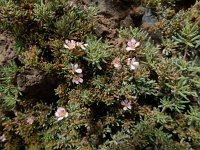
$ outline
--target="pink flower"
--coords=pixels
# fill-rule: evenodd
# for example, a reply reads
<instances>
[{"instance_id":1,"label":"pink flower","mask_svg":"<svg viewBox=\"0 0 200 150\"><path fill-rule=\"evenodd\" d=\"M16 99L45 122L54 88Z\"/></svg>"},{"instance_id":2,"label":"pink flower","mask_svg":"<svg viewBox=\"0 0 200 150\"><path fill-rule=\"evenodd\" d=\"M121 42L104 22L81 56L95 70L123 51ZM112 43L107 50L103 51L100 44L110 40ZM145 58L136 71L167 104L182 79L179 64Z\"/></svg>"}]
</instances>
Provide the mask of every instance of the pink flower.
<instances>
[{"instance_id":1,"label":"pink flower","mask_svg":"<svg viewBox=\"0 0 200 150\"><path fill-rule=\"evenodd\" d=\"M26 122L31 125L32 123L33 125L34 119L33 117L28 117L28 120L27 118Z\"/></svg>"},{"instance_id":2,"label":"pink flower","mask_svg":"<svg viewBox=\"0 0 200 150\"><path fill-rule=\"evenodd\" d=\"M0 136L0 142L5 142L6 140L6 138L4 134Z\"/></svg>"},{"instance_id":3,"label":"pink flower","mask_svg":"<svg viewBox=\"0 0 200 150\"><path fill-rule=\"evenodd\" d=\"M82 80L83 75L81 74L79 74L75 76L72 80L72 82L76 84L83 83L83 78Z\"/></svg>"},{"instance_id":4,"label":"pink flower","mask_svg":"<svg viewBox=\"0 0 200 150\"><path fill-rule=\"evenodd\" d=\"M72 72L73 74L78 73L82 73L82 69L80 69L78 68L78 64L71 64L72 68Z\"/></svg>"},{"instance_id":5,"label":"pink flower","mask_svg":"<svg viewBox=\"0 0 200 150\"><path fill-rule=\"evenodd\" d=\"M135 58L132 58L132 61L131 58L128 58L127 61L127 65L130 66L130 70L135 70L138 66L139 68L139 62L136 62Z\"/></svg>"},{"instance_id":6,"label":"pink flower","mask_svg":"<svg viewBox=\"0 0 200 150\"><path fill-rule=\"evenodd\" d=\"M123 100L125 101L121 101L121 105L123 105L123 110L125 111L129 109L132 109L131 102L127 101L129 100Z\"/></svg>"},{"instance_id":7,"label":"pink flower","mask_svg":"<svg viewBox=\"0 0 200 150\"><path fill-rule=\"evenodd\" d=\"M122 66L120 62L121 61L119 57L117 57L112 61L111 65L112 63L116 69L120 69Z\"/></svg>"},{"instance_id":8,"label":"pink flower","mask_svg":"<svg viewBox=\"0 0 200 150\"><path fill-rule=\"evenodd\" d=\"M138 42L133 38L129 41L128 41L126 49L127 51L136 50L134 49L140 45L140 42Z\"/></svg>"},{"instance_id":9,"label":"pink flower","mask_svg":"<svg viewBox=\"0 0 200 150\"><path fill-rule=\"evenodd\" d=\"M58 117L58 121L62 120L64 118L69 116L69 114L70 113L66 112L65 108L61 107L58 107L56 113L55 111L55 116Z\"/></svg>"},{"instance_id":10,"label":"pink flower","mask_svg":"<svg viewBox=\"0 0 200 150\"><path fill-rule=\"evenodd\" d=\"M76 46L76 42L73 40L69 41L71 40L65 40L65 43L63 45L64 47L70 50L75 48Z\"/></svg>"}]
</instances>

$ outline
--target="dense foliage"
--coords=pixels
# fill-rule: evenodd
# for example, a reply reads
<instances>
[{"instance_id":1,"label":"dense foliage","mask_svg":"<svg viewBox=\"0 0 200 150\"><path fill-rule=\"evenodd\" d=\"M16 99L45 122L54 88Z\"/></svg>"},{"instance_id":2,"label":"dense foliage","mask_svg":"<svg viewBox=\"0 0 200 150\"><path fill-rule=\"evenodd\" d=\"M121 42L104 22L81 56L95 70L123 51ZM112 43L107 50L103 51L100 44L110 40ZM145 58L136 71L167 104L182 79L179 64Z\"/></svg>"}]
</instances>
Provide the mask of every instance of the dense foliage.
<instances>
[{"instance_id":1,"label":"dense foliage","mask_svg":"<svg viewBox=\"0 0 200 150\"><path fill-rule=\"evenodd\" d=\"M94 4L88 7L77 4L67 0L15 0L1 0L0 5L0 29L8 32L16 38L16 49L20 63L13 62L1 67L0 74L0 116L1 120L0 127L0 148L17 150L22 149L103 149L142 149L149 148L162 150L179 149L200 149L200 64L199 60L200 54L200 3L198 2L187 10L181 10L176 13L170 5L173 1L164 5L165 0L153 1L144 0L137 3L153 8L161 20L151 28L151 33L160 33L161 42L157 43L152 39L148 32L136 27L124 28L119 28L116 39L122 41L118 45L114 39L97 38L93 32L98 12ZM52 78L58 81L51 100L35 97L22 92L18 85L19 74L35 69L41 71L46 78Z\"/></svg>"}]
</instances>

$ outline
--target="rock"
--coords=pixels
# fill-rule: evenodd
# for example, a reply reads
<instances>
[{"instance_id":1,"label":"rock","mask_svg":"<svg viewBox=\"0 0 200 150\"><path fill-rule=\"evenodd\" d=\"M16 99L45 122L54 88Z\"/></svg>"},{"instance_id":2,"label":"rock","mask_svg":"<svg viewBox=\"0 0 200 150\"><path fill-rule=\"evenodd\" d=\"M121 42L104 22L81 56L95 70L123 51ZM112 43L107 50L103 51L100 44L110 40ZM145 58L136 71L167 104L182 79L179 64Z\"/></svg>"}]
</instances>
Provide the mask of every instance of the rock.
<instances>
[{"instance_id":1,"label":"rock","mask_svg":"<svg viewBox=\"0 0 200 150\"><path fill-rule=\"evenodd\" d=\"M128 1L119 0L115 1L111 0L97 0L95 1L99 10L98 17L97 28L96 26L95 33L96 33L98 37L113 38L115 38L118 32L115 30L121 26L125 26L127 27L131 25L131 19L129 15L128 17L129 12L129 8L132 6L127 4Z\"/></svg>"},{"instance_id":2,"label":"rock","mask_svg":"<svg viewBox=\"0 0 200 150\"><path fill-rule=\"evenodd\" d=\"M100 9L100 14L104 14L106 17L106 15L110 17L110 18L112 17L116 19L125 18L128 12L128 8L127 10L126 5L122 5L121 3L115 1L109 0L103 0L99 2L98 5L99 11Z\"/></svg>"},{"instance_id":3,"label":"rock","mask_svg":"<svg viewBox=\"0 0 200 150\"><path fill-rule=\"evenodd\" d=\"M161 32L152 30L152 28L157 22L158 24L158 18L154 15L152 13L150 8L145 8L145 13L142 18L142 22L141 27L142 28L148 32L152 40L153 40L157 43L159 43L157 44L161 43L162 39L162 34Z\"/></svg>"},{"instance_id":4,"label":"rock","mask_svg":"<svg viewBox=\"0 0 200 150\"><path fill-rule=\"evenodd\" d=\"M120 27L128 27L133 26L133 21L130 15L128 15L125 19L120 21Z\"/></svg>"},{"instance_id":5,"label":"rock","mask_svg":"<svg viewBox=\"0 0 200 150\"><path fill-rule=\"evenodd\" d=\"M58 84L59 84L57 79L52 77L47 77L44 73L44 72L37 69L27 69L17 75L17 85L19 90L24 94L28 96L30 96L34 98L41 99L47 101L51 101L55 98L55 94L54 89L57 88Z\"/></svg>"},{"instance_id":6,"label":"rock","mask_svg":"<svg viewBox=\"0 0 200 150\"><path fill-rule=\"evenodd\" d=\"M150 8L145 8L145 13L142 18L142 23L144 24L145 23L146 24L153 25L158 22L158 21L157 17L153 15Z\"/></svg>"},{"instance_id":7,"label":"rock","mask_svg":"<svg viewBox=\"0 0 200 150\"><path fill-rule=\"evenodd\" d=\"M138 7L132 6L132 9L130 11L130 15L133 16L143 16L145 13L145 7L141 6L136 6Z\"/></svg>"},{"instance_id":8,"label":"rock","mask_svg":"<svg viewBox=\"0 0 200 150\"><path fill-rule=\"evenodd\" d=\"M15 45L14 38L13 38L7 34L3 33L0 33L0 66L2 66L6 65L12 60L15 58L16 58L17 54L15 50L14 49Z\"/></svg>"},{"instance_id":9,"label":"rock","mask_svg":"<svg viewBox=\"0 0 200 150\"><path fill-rule=\"evenodd\" d=\"M135 7L136 6L132 6L130 10L130 15L132 19L133 24L135 27L139 27L142 23L142 18L145 12L145 8L141 6Z\"/></svg>"},{"instance_id":10,"label":"rock","mask_svg":"<svg viewBox=\"0 0 200 150\"><path fill-rule=\"evenodd\" d=\"M102 37L104 35L109 34L109 31L107 27L101 24L98 24L96 28L94 29L95 33L98 37Z\"/></svg>"}]
</instances>

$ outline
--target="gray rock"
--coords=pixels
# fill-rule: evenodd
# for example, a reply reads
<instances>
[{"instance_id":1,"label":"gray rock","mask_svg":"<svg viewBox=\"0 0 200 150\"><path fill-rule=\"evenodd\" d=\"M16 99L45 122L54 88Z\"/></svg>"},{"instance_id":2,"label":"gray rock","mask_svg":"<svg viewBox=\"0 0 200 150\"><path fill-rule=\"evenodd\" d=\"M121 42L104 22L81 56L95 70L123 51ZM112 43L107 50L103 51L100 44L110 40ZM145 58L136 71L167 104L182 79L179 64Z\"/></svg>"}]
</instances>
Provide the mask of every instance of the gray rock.
<instances>
[{"instance_id":1,"label":"gray rock","mask_svg":"<svg viewBox=\"0 0 200 150\"><path fill-rule=\"evenodd\" d=\"M158 21L157 17L153 15L150 8L145 8L145 13L142 18L142 22L144 23L153 24L157 23Z\"/></svg>"}]
</instances>

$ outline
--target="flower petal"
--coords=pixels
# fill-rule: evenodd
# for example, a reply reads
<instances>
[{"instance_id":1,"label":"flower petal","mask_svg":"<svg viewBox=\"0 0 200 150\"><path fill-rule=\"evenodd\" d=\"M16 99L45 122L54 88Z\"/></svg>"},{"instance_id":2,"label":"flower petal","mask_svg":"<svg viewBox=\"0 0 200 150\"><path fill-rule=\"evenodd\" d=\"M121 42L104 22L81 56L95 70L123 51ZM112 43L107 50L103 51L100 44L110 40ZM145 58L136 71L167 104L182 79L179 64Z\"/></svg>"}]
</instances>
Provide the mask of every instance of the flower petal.
<instances>
[{"instance_id":1,"label":"flower petal","mask_svg":"<svg viewBox=\"0 0 200 150\"><path fill-rule=\"evenodd\" d=\"M65 117L68 117L69 115L68 111L67 113L66 111Z\"/></svg>"},{"instance_id":2,"label":"flower petal","mask_svg":"<svg viewBox=\"0 0 200 150\"><path fill-rule=\"evenodd\" d=\"M127 45L129 46L127 47L131 47L132 44L131 41L128 41Z\"/></svg>"},{"instance_id":3,"label":"flower petal","mask_svg":"<svg viewBox=\"0 0 200 150\"><path fill-rule=\"evenodd\" d=\"M127 109L127 107L123 107L123 110L126 111Z\"/></svg>"},{"instance_id":4,"label":"flower petal","mask_svg":"<svg viewBox=\"0 0 200 150\"><path fill-rule=\"evenodd\" d=\"M69 49L68 45L64 44L63 43L64 48Z\"/></svg>"},{"instance_id":5,"label":"flower petal","mask_svg":"<svg viewBox=\"0 0 200 150\"><path fill-rule=\"evenodd\" d=\"M134 58L136 57L132 58L131 63L135 62L136 59Z\"/></svg>"},{"instance_id":6,"label":"flower petal","mask_svg":"<svg viewBox=\"0 0 200 150\"><path fill-rule=\"evenodd\" d=\"M132 109L132 107L130 103L127 107L129 108L127 109Z\"/></svg>"},{"instance_id":7,"label":"flower petal","mask_svg":"<svg viewBox=\"0 0 200 150\"><path fill-rule=\"evenodd\" d=\"M63 119L65 117L59 117L58 120L59 121Z\"/></svg>"},{"instance_id":8,"label":"flower petal","mask_svg":"<svg viewBox=\"0 0 200 150\"><path fill-rule=\"evenodd\" d=\"M137 68L135 66L131 65L130 66L130 70L135 70Z\"/></svg>"},{"instance_id":9,"label":"flower petal","mask_svg":"<svg viewBox=\"0 0 200 150\"><path fill-rule=\"evenodd\" d=\"M60 116L58 112L56 110L55 116L58 117Z\"/></svg>"},{"instance_id":10,"label":"flower petal","mask_svg":"<svg viewBox=\"0 0 200 150\"><path fill-rule=\"evenodd\" d=\"M131 65L135 65L133 66L137 67L139 66L139 62L135 62Z\"/></svg>"},{"instance_id":11,"label":"flower petal","mask_svg":"<svg viewBox=\"0 0 200 150\"><path fill-rule=\"evenodd\" d=\"M79 77L83 77L83 74L78 74Z\"/></svg>"},{"instance_id":12,"label":"flower petal","mask_svg":"<svg viewBox=\"0 0 200 150\"><path fill-rule=\"evenodd\" d=\"M115 68L120 69L121 67L121 65L119 64L114 64L114 66Z\"/></svg>"},{"instance_id":13,"label":"flower petal","mask_svg":"<svg viewBox=\"0 0 200 150\"><path fill-rule=\"evenodd\" d=\"M75 84L79 84L79 81L77 80L75 80Z\"/></svg>"},{"instance_id":14,"label":"flower petal","mask_svg":"<svg viewBox=\"0 0 200 150\"><path fill-rule=\"evenodd\" d=\"M125 104L128 104L128 100L124 100Z\"/></svg>"},{"instance_id":15,"label":"flower petal","mask_svg":"<svg viewBox=\"0 0 200 150\"><path fill-rule=\"evenodd\" d=\"M79 46L81 47L81 49L85 50L86 48L85 49L84 45Z\"/></svg>"},{"instance_id":16,"label":"flower petal","mask_svg":"<svg viewBox=\"0 0 200 150\"><path fill-rule=\"evenodd\" d=\"M136 41L133 37L131 40L131 44L134 44L135 46L136 42Z\"/></svg>"},{"instance_id":17,"label":"flower petal","mask_svg":"<svg viewBox=\"0 0 200 150\"><path fill-rule=\"evenodd\" d=\"M135 47L138 47L140 44L140 42L136 42Z\"/></svg>"},{"instance_id":18,"label":"flower petal","mask_svg":"<svg viewBox=\"0 0 200 150\"><path fill-rule=\"evenodd\" d=\"M129 58L125 61L127 61L127 65L130 65L131 63L131 58Z\"/></svg>"},{"instance_id":19,"label":"flower petal","mask_svg":"<svg viewBox=\"0 0 200 150\"><path fill-rule=\"evenodd\" d=\"M121 101L121 105L125 105L125 102L123 101Z\"/></svg>"},{"instance_id":20,"label":"flower petal","mask_svg":"<svg viewBox=\"0 0 200 150\"><path fill-rule=\"evenodd\" d=\"M70 41L66 39L65 42L67 45Z\"/></svg>"},{"instance_id":21,"label":"flower petal","mask_svg":"<svg viewBox=\"0 0 200 150\"><path fill-rule=\"evenodd\" d=\"M76 73L82 73L82 69L76 69Z\"/></svg>"},{"instance_id":22,"label":"flower petal","mask_svg":"<svg viewBox=\"0 0 200 150\"><path fill-rule=\"evenodd\" d=\"M135 50L130 47L126 47L126 51L128 51Z\"/></svg>"},{"instance_id":23,"label":"flower petal","mask_svg":"<svg viewBox=\"0 0 200 150\"><path fill-rule=\"evenodd\" d=\"M74 77L72 80L73 83L76 83L76 79Z\"/></svg>"},{"instance_id":24,"label":"flower petal","mask_svg":"<svg viewBox=\"0 0 200 150\"><path fill-rule=\"evenodd\" d=\"M78 68L78 64L76 64L78 63L74 64L74 68L77 69Z\"/></svg>"},{"instance_id":25,"label":"flower petal","mask_svg":"<svg viewBox=\"0 0 200 150\"><path fill-rule=\"evenodd\" d=\"M81 77L79 80L80 83L83 83L83 79Z\"/></svg>"}]
</instances>

